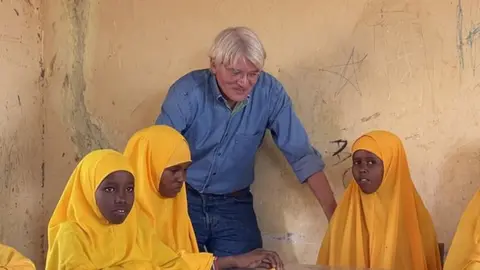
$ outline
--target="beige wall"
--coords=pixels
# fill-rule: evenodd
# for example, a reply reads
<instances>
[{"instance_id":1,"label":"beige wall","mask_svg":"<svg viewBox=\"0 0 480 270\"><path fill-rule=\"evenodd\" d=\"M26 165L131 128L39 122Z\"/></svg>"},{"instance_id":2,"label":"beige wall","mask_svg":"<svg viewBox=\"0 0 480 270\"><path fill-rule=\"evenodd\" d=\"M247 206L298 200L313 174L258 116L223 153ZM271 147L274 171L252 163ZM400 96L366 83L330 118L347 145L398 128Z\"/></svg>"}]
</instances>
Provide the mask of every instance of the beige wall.
<instances>
[{"instance_id":1,"label":"beige wall","mask_svg":"<svg viewBox=\"0 0 480 270\"><path fill-rule=\"evenodd\" d=\"M480 164L480 112L477 108L480 100L477 56L480 16L479 1L462 0L460 7L457 2L441 0L401 1L397 0L295 1L182 1L178 2L151 0L98 1L50 0L43 5L45 84L45 191L44 202L48 218L77 160L92 148L110 146L121 150L129 136L137 129L153 123L169 85L180 76L193 69L207 67L207 48L218 31L230 25L248 25L258 32L268 52L267 70L283 82L315 146L325 155L330 181L339 200L343 192L342 175L349 166L349 160L336 165L340 159L331 155L338 147L329 141L344 139L351 142L362 133L374 128L388 129L398 134L405 143L415 183L434 219L440 240L448 245L465 205L479 186ZM19 224L28 217L22 212L40 201L39 182L29 179L41 179L41 159L30 153L41 153L41 106L32 99L40 96L37 87L39 46L35 40L37 19L32 12L28 29L23 21L5 31L15 31L15 36L30 37L31 51L1 36L0 45L12 48L25 63L1 61L3 83L6 79L6 98L11 106L7 114L19 121L5 120L3 138L20 138L18 157L3 153L1 160L15 167L29 167L4 176L24 183L16 193L3 190L2 211L9 211L17 217L8 223ZM286 261L313 263L326 226L324 215L307 186L300 186L278 150L268 139L258 155L257 178L254 188L257 210L266 246L281 252ZM41 256L40 243L11 236L11 243L23 244L31 256ZM29 224L31 239L39 239L45 226L45 222ZM32 100L28 108L15 105L17 92ZM3 8L9 1L3 1L0 12L8 14L8 20L0 19L6 25L14 24L15 15ZM12 231L22 229L6 227L2 218L3 239ZM22 200L19 211L13 210L16 200ZM348 156L348 147L339 158ZM20 0L18 6L28 6Z\"/></svg>"},{"instance_id":2,"label":"beige wall","mask_svg":"<svg viewBox=\"0 0 480 270\"><path fill-rule=\"evenodd\" d=\"M43 198L44 194L43 131L43 96L40 90L42 82L41 56L42 40L42 34L40 30L39 7L39 1L0 1L0 99L2 104L0 108L0 169L0 242L14 247L26 255L36 260L42 260L45 249L43 245L45 224Z\"/></svg>"}]
</instances>

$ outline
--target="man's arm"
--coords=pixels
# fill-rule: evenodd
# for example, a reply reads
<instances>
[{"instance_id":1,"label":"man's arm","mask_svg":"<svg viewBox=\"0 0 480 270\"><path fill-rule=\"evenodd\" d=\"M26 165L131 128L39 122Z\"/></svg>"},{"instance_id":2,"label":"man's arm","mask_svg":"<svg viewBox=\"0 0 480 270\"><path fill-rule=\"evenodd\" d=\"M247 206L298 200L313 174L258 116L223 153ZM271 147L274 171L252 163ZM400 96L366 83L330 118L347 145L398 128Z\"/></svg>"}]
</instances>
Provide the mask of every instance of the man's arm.
<instances>
[{"instance_id":1,"label":"man's arm","mask_svg":"<svg viewBox=\"0 0 480 270\"><path fill-rule=\"evenodd\" d=\"M331 189L326 176L324 172L321 171L316 173L309 177L307 181L312 191L321 205L326 216L329 221L330 221L337 206L334 195Z\"/></svg>"},{"instance_id":2,"label":"man's arm","mask_svg":"<svg viewBox=\"0 0 480 270\"><path fill-rule=\"evenodd\" d=\"M307 134L299 119L295 113L290 99L280 83L275 90L273 88L272 98L269 102L269 118L268 127L276 144L285 156L301 183L307 182L323 209L328 220L331 218L336 207L336 202L329 184L323 171L325 166L321 156L311 145Z\"/></svg>"}]
</instances>

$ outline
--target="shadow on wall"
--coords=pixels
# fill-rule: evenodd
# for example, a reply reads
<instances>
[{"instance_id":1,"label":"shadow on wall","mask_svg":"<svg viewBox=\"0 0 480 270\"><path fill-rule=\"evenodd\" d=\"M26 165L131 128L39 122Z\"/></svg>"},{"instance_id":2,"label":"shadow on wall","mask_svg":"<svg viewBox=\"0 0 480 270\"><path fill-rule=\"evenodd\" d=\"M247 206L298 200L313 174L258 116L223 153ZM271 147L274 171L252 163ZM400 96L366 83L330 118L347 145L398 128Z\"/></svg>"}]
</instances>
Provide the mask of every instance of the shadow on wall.
<instances>
[{"instance_id":1,"label":"shadow on wall","mask_svg":"<svg viewBox=\"0 0 480 270\"><path fill-rule=\"evenodd\" d=\"M130 136L139 130L155 124L156 119L160 113L162 105L168 91L168 88L163 91L159 91L152 94L148 96L139 104L135 108L130 115L131 116L130 120L129 129L127 132ZM142 92L147 92L146 90Z\"/></svg>"},{"instance_id":2,"label":"shadow on wall","mask_svg":"<svg viewBox=\"0 0 480 270\"><path fill-rule=\"evenodd\" d=\"M453 147L453 151L446 155L446 159L442 168L438 168L441 170L440 182L435 192L435 201L432 213L432 218L436 221L442 221L442 224L437 223L436 225L439 242L445 243L447 253L456 230L459 221L466 207L479 187L478 180L480 176L480 142L472 142L459 146ZM441 225L441 231L439 228Z\"/></svg>"},{"instance_id":3,"label":"shadow on wall","mask_svg":"<svg viewBox=\"0 0 480 270\"><path fill-rule=\"evenodd\" d=\"M269 134L265 139L257 156L256 169L256 179L252 189L255 195L255 208L263 236L265 248L277 251L286 263L315 263L322 238L327 229L328 223L320 206L307 184L300 185L294 173L281 152L274 143ZM303 124L314 147L322 154L327 166L326 171L332 188L335 194L343 194L345 181L349 176L348 170L350 166L349 151L350 146L346 145L339 154L333 155L342 146L332 142L340 139L344 140L342 133L344 129L338 124L343 115L331 89L331 81L318 69L324 64L319 60L308 59L302 66L280 68L276 77L281 81L292 100L296 112Z\"/></svg>"}]
</instances>

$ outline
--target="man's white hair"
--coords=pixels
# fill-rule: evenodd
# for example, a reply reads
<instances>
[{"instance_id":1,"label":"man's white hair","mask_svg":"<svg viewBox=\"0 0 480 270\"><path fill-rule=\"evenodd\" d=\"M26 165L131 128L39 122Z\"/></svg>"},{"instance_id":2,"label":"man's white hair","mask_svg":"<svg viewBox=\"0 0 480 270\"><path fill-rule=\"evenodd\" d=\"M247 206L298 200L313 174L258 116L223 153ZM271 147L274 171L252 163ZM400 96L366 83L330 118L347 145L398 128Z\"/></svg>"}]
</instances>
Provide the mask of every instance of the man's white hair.
<instances>
[{"instance_id":1,"label":"man's white hair","mask_svg":"<svg viewBox=\"0 0 480 270\"><path fill-rule=\"evenodd\" d=\"M266 53L262 44L259 38L254 31L246 27L230 27L223 30L217 35L211 48L210 47L209 55L211 62L217 65L223 64L228 65L235 63L239 58L244 57L254 64L259 70L263 69L266 57Z\"/></svg>"}]
</instances>

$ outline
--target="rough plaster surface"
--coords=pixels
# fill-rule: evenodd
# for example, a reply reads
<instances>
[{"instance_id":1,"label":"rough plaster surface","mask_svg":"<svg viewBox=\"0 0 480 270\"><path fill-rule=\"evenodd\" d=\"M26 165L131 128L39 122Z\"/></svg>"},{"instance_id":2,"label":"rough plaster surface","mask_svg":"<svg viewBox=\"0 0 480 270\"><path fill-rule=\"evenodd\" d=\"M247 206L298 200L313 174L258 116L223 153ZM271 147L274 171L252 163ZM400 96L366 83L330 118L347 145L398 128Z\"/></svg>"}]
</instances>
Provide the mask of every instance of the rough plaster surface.
<instances>
[{"instance_id":1,"label":"rough plaster surface","mask_svg":"<svg viewBox=\"0 0 480 270\"><path fill-rule=\"evenodd\" d=\"M287 1L246 1L241 5L229 1L189 2L188 6L161 1L90 2L90 25L86 41L85 72L87 87L85 95L87 106L110 137L116 140L113 144L119 148L135 129L152 124L168 86L177 78L191 69L205 67L207 49L216 33L226 26L239 24L253 27L262 38L268 52L267 69L284 83L295 104L296 109L311 137L313 143L325 156L328 165L328 175L338 198L342 196L344 184L343 175L350 162L338 162L347 157L349 146L337 156L331 156L339 147L330 141L341 139L351 142L362 133L374 128L385 128L397 133L405 142L415 183L435 221L440 241L449 244L458 219L466 203L478 186L475 180L479 172L478 141L477 137L479 115L475 109L479 94L476 75L476 26L480 21L478 2L472 1L453 2L448 1L305 1L300 5ZM307 187L299 185L278 150L267 139L258 156L256 183L254 187L257 211L267 247L280 250L288 261L313 262L326 227L326 221L320 208Z\"/></svg>"},{"instance_id":2,"label":"rough plaster surface","mask_svg":"<svg viewBox=\"0 0 480 270\"><path fill-rule=\"evenodd\" d=\"M14 247L35 261L42 261L45 248L43 244L45 224L43 199L44 195L43 130L43 96L40 90L43 79L41 63L42 34L40 30L39 1L5 1L0 1L0 98L2 102L0 109L0 165L1 169L0 178L0 242Z\"/></svg>"},{"instance_id":3,"label":"rough plaster surface","mask_svg":"<svg viewBox=\"0 0 480 270\"><path fill-rule=\"evenodd\" d=\"M93 148L110 146L121 150L129 136L136 130L153 123L169 85L180 76L193 69L206 67L208 46L220 29L233 25L246 25L255 29L263 40L268 54L266 69L281 80L289 93L314 145L324 154L328 166L327 173L338 199L342 197L344 187L349 181L349 144L363 133L375 128L389 129L404 140L414 181L434 220L440 241L449 245L458 220L465 206L479 186L480 162L480 114L477 108L480 93L477 57L480 17L479 0L446 1L358 0L332 1L304 0L300 6L293 1L243 1L241 5L230 1L132 1L50 0L42 6L44 39L46 132L45 137L45 207L48 218L77 160ZM1 160L14 169L2 176L17 180L19 191L0 190L9 199L0 205L14 217L10 221L2 221L3 238L9 237L36 258L41 256L40 238L47 221L30 223L29 237L24 236L25 230L12 227L28 218L22 211L29 209L29 215L39 215L30 205L41 203L35 179L41 179L41 157L36 161L34 153L41 153L40 144L35 144L41 133L40 104L30 105L28 113L14 106L17 93L23 93L32 100L39 95L36 82L40 68L37 63L38 47L27 54L27 49L4 39L3 32L0 41L3 58L12 56L3 52L3 46L11 46L28 68L18 66L18 59L0 62L2 69L22 78L1 74L7 78L3 93L11 107L6 115L18 120L1 126L7 146L12 147L11 140L17 136L23 143L15 145L18 155L0 155ZM254 186L255 204L266 247L278 250L288 262L313 263L327 224L321 209L307 187L299 185L281 154L267 137L259 153L256 169L257 180ZM24 38L36 36L35 21L32 13L29 28L20 23L14 28L4 29ZM348 140L347 148L333 156L340 146L334 140ZM13 24L16 14L12 13L9 20L2 20L6 26ZM4 6L13 2L4 0L0 5L3 19ZM16 200L21 201L19 211L14 210ZM20 8L27 2L18 1ZM26 83L25 90L17 86ZM17 169L28 164L28 169Z\"/></svg>"}]
</instances>

